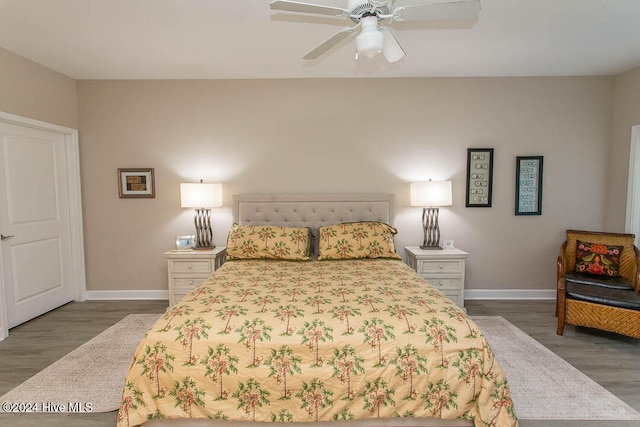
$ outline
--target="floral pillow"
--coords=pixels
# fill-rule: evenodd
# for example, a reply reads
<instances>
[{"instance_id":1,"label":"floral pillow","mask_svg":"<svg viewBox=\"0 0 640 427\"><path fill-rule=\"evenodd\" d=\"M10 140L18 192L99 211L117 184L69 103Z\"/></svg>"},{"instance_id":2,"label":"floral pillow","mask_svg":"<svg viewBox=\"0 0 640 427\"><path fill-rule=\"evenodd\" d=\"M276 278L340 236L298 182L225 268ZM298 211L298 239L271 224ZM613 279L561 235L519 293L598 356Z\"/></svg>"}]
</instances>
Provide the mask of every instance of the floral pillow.
<instances>
[{"instance_id":1,"label":"floral pillow","mask_svg":"<svg viewBox=\"0 0 640 427\"><path fill-rule=\"evenodd\" d=\"M611 277L617 277L619 273L620 256L624 246L611 246L598 243L590 243L577 240L575 272L584 273L595 275L599 275Z\"/></svg>"},{"instance_id":2,"label":"floral pillow","mask_svg":"<svg viewBox=\"0 0 640 427\"><path fill-rule=\"evenodd\" d=\"M396 252L394 244L394 236L398 231L384 222L362 222L344 223L320 227L318 233L318 260L325 260L369 258L383 258L402 259Z\"/></svg>"},{"instance_id":3,"label":"floral pillow","mask_svg":"<svg viewBox=\"0 0 640 427\"><path fill-rule=\"evenodd\" d=\"M299 228L280 226L239 225L234 223L229 233L227 241L227 260L254 259L271 259L307 261L311 259L311 228Z\"/></svg>"}]
</instances>

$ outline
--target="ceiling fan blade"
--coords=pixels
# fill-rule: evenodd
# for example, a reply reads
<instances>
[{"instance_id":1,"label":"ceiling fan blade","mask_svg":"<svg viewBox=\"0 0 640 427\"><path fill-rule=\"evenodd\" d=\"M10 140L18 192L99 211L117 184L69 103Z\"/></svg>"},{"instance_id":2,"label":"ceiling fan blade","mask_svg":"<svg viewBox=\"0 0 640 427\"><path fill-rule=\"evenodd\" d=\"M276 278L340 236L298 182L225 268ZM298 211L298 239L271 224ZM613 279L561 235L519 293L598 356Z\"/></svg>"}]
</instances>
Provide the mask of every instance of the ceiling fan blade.
<instances>
[{"instance_id":1,"label":"ceiling fan blade","mask_svg":"<svg viewBox=\"0 0 640 427\"><path fill-rule=\"evenodd\" d=\"M297 12L326 15L335 16L341 16L350 14L348 10L341 8L294 1L284 0L275 0L270 3L271 10L275 10Z\"/></svg>"},{"instance_id":2,"label":"ceiling fan blade","mask_svg":"<svg viewBox=\"0 0 640 427\"><path fill-rule=\"evenodd\" d=\"M309 60L318 58L321 55L350 35L358 27L358 26L344 28L338 32L314 49L305 55L303 58Z\"/></svg>"},{"instance_id":3,"label":"ceiling fan blade","mask_svg":"<svg viewBox=\"0 0 640 427\"><path fill-rule=\"evenodd\" d=\"M403 58L406 54L405 52L393 34L386 28L382 29L384 36L383 55L389 63L393 63L398 61Z\"/></svg>"},{"instance_id":4,"label":"ceiling fan blade","mask_svg":"<svg viewBox=\"0 0 640 427\"><path fill-rule=\"evenodd\" d=\"M480 0L475 0L459 1L439 3L430 2L426 4L419 4L420 1L414 0L412 5L402 6L395 8L392 13L395 20L408 22L417 21L440 20L446 20L467 19L475 17L480 10Z\"/></svg>"}]
</instances>

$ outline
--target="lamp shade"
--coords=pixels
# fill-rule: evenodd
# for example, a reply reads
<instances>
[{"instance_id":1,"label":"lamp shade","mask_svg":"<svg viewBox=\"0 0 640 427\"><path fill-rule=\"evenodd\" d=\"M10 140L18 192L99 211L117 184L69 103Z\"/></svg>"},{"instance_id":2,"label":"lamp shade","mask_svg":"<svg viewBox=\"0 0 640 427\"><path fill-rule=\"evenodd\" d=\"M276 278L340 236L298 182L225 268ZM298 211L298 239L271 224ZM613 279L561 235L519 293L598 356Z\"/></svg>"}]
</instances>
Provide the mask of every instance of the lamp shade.
<instances>
[{"instance_id":1,"label":"lamp shade","mask_svg":"<svg viewBox=\"0 0 640 427\"><path fill-rule=\"evenodd\" d=\"M222 184L189 183L180 183L181 199L181 207L186 208L205 208L218 207L222 206Z\"/></svg>"},{"instance_id":2,"label":"lamp shade","mask_svg":"<svg viewBox=\"0 0 640 427\"><path fill-rule=\"evenodd\" d=\"M426 181L424 182L411 183L411 206L420 207L431 207L452 206L452 181Z\"/></svg>"}]
</instances>

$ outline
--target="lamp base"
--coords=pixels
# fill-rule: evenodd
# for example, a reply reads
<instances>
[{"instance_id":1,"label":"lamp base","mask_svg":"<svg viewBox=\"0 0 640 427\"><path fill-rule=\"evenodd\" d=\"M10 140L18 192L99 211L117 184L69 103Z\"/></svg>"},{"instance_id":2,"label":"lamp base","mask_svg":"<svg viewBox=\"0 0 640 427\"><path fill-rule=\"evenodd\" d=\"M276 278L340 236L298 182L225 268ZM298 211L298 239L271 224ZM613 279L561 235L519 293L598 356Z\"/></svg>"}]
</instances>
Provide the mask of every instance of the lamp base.
<instances>
[{"instance_id":1,"label":"lamp base","mask_svg":"<svg viewBox=\"0 0 640 427\"><path fill-rule=\"evenodd\" d=\"M424 208L422 219L424 234L424 238L423 245L420 246L421 249L428 250L434 249L435 250L439 250L444 249L439 245L440 237L440 232L438 222L439 209L437 208Z\"/></svg>"},{"instance_id":2,"label":"lamp base","mask_svg":"<svg viewBox=\"0 0 640 427\"><path fill-rule=\"evenodd\" d=\"M439 246L428 246L422 245L421 244L420 249L425 250L443 250L443 247Z\"/></svg>"},{"instance_id":3,"label":"lamp base","mask_svg":"<svg viewBox=\"0 0 640 427\"><path fill-rule=\"evenodd\" d=\"M193 248L193 250L198 251L204 251L211 250L215 248L215 245L211 245L213 246L197 246Z\"/></svg>"},{"instance_id":4,"label":"lamp base","mask_svg":"<svg viewBox=\"0 0 640 427\"><path fill-rule=\"evenodd\" d=\"M194 249L199 250L206 250L215 247L212 240L211 219L211 210L204 208L197 208L194 220L196 231L196 245Z\"/></svg>"}]
</instances>

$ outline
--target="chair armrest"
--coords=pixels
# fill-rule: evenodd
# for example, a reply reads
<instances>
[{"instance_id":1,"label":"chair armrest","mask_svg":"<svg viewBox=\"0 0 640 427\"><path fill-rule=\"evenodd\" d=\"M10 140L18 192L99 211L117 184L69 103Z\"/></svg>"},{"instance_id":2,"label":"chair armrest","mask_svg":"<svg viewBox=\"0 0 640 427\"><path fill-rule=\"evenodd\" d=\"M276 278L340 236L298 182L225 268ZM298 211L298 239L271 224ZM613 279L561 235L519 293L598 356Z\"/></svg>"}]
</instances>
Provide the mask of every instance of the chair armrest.
<instances>
[{"instance_id":1,"label":"chair armrest","mask_svg":"<svg viewBox=\"0 0 640 427\"><path fill-rule=\"evenodd\" d=\"M559 254L557 260L557 283L560 279L560 278L564 277L565 269L565 256L567 243L565 240L561 246Z\"/></svg>"}]
</instances>

